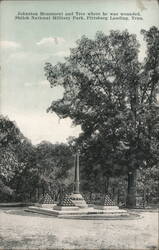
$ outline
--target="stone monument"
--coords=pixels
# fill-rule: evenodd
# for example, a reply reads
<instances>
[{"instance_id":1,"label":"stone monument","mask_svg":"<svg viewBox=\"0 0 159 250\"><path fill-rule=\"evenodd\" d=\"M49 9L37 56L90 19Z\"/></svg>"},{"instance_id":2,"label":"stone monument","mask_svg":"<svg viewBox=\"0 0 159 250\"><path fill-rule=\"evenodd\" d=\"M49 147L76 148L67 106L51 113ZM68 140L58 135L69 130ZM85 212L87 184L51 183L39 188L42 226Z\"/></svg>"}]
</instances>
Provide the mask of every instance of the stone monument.
<instances>
[{"instance_id":1,"label":"stone monument","mask_svg":"<svg viewBox=\"0 0 159 250\"><path fill-rule=\"evenodd\" d=\"M99 203L94 205L94 207L92 207L88 206L85 200L80 192L79 168L79 153L78 151L75 157L75 171L74 186L74 190L72 194L71 195L67 195L65 194L60 197L60 200L58 204L54 206L48 208L48 207L31 206L26 209L26 211L43 214L51 215L57 217L62 218L87 219L105 219L116 218L120 217L120 219L124 218L129 216L129 213L125 210L119 209L119 207L114 204L114 203L107 194L103 196Z\"/></svg>"},{"instance_id":2,"label":"stone monument","mask_svg":"<svg viewBox=\"0 0 159 250\"><path fill-rule=\"evenodd\" d=\"M80 188L78 187L80 187L79 174L79 152L77 152L77 154L75 156L75 171L74 186L74 191L70 196L70 198L75 205L76 206L81 208L85 208L88 207L88 206L85 200L80 192Z\"/></svg>"}]
</instances>

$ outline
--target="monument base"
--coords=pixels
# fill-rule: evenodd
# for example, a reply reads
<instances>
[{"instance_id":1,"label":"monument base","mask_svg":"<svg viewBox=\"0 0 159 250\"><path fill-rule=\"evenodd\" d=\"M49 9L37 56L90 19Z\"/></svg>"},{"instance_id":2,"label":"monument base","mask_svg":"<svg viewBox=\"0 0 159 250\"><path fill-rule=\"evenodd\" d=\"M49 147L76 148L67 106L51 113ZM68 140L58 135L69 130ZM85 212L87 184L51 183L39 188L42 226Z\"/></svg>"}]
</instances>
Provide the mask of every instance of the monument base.
<instances>
[{"instance_id":1,"label":"monument base","mask_svg":"<svg viewBox=\"0 0 159 250\"><path fill-rule=\"evenodd\" d=\"M95 205L94 207L95 209L104 210L109 210L114 211L115 210L119 210L119 207L117 206L109 206L99 205Z\"/></svg>"},{"instance_id":2,"label":"monument base","mask_svg":"<svg viewBox=\"0 0 159 250\"><path fill-rule=\"evenodd\" d=\"M109 209L105 210L92 208L81 208L73 209L76 207L62 207L59 209L54 209L58 207L57 205L56 207L51 209L50 208L46 208L31 206L24 210L26 211L35 213L48 215L61 218L74 219L113 219L118 218L122 219L127 218L131 215L125 210L120 210L122 209L114 210Z\"/></svg>"},{"instance_id":3,"label":"monument base","mask_svg":"<svg viewBox=\"0 0 159 250\"><path fill-rule=\"evenodd\" d=\"M73 206L72 207L68 206L69 207L65 206L56 206L52 209L56 210L60 211L58 210L63 211L70 211L79 210L79 207Z\"/></svg>"},{"instance_id":4,"label":"monument base","mask_svg":"<svg viewBox=\"0 0 159 250\"><path fill-rule=\"evenodd\" d=\"M52 204L45 204L35 203L36 208L37 207L48 208L52 208L57 205L56 203Z\"/></svg>"},{"instance_id":5,"label":"monument base","mask_svg":"<svg viewBox=\"0 0 159 250\"><path fill-rule=\"evenodd\" d=\"M80 208L87 208L88 206L82 195L79 193L74 193L69 196L71 200L74 204L76 206Z\"/></svg>"}]
</instances>

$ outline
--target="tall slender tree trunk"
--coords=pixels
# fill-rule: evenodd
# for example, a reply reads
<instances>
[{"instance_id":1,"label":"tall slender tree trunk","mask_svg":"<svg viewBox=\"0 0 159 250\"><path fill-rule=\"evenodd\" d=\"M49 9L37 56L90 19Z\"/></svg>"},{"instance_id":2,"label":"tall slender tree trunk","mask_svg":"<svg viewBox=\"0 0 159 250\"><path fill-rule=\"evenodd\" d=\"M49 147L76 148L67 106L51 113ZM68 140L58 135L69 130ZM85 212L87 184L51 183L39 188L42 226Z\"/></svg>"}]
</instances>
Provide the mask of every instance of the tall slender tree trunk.
<instances>
[{"instance_id":1,"label":"tall slender tree trunk","mask_svg":"<svg viewBox=\"0 0 159 250\"><path fill-rule=\"evenodd\" d=\"M31 201L32 197L32 193L30 192L29 200L30 199L29 201Z\"/></svg>"},{"instance_id":2,"label":"tall slender tree trunk","mask_svg":"<svg viewBox=\"0 0 159 250\"><path fill-rule=\"evenodd\" d=\"M38 201L38 188L36 188L35 191L35 199L37 203Z\"/></svg>"},{"instance_id":3,"label":"tall slender tree trunk","mask_svg":"<svg viewBox=\"0 0 159 250\"><path fill-rule=\"evenodd\" d=\"M104 193L108 193L109 183L109 177L107 177L109 176L105 177L105 182L104 189Z\"/></svg>"},{"instance_id":4,"label":"tall slender tree trunk","mask_svg":"<svg viewBox=\"0 0 159 250\"><path fill-rule=\"evenodd\" d=\"M145 186L144 184L143 197L143 207L145 208L147 204L146 203L146 191Z\"/></svg>"},{"instance_id":5,"label":"tall slender tree trunk","mask_svg":"<svg viewBox=\"0 0 159 250\"><path fill-rule=\"evenodd\" d=\"M128 190L127 197L126 206L129 208L135 208L136 206L136 172L138 171L134 170L128 173Z\"/></svg>"}]
</instances>

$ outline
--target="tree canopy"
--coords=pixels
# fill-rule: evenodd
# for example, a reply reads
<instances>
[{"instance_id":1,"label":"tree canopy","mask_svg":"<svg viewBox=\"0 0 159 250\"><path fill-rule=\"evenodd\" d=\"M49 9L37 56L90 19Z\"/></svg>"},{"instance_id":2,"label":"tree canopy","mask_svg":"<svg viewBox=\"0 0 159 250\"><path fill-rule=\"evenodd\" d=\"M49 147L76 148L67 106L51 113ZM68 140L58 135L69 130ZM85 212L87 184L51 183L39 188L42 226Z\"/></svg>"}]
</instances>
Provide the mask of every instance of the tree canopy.
<instances>
[{"instance_id":1,"label":"tree canopy","mask_svg":"<svg viewBox=\"0 0 159 250\"><path fill-rule=\"evenodd\" d=\"M45 190L49 192L53 192L56 194L61 191L61 187L67 189L69 186L73 181L73 175L71 170L73 167L73 156L71 151L68 145L64 144L53 144L49 142L44 141L42 142L36 146L36 158L38 171L39 181L39 186L41 187Z\"/></svg>"},{"instance_id":2,"label":"tree canopy","mask_svg":"<svg viewBox=\"0 0 159 250\"><path fill-rule=\"evenodd\" d=\"M31 143L21 132L14 121L10 121L8 117L1 116L0 119L0 180L2 184L5 188L2 189L2 193L10 189L10 194L14 193L18 194L24 191L24 186L29 184L27 188L31 187L30 183L31 182L27 183L26 175L31 175L30 171L35 167L35 155L34 148ZM28 179L31 180L31 178Z\"/></svg>"},{"instance_id":3,"label":"tree canopy","mask_svg":"<svg viewBox=\"0 0 159 250\"><path fill-rule=\"evenodd\" d=\"M73 156L69 146L65 144L53 144L49 142L42 142L34 147L31 143L21 132L15 122L10 121L8 117L0 116L0 200L5 200L12 198L12 200L29 200L31 196L35 200L38 189L42 193L48 191L60 192L60 187L67 189L73 181L73 176L74 172L72 172L73 162Z\"/></svg>"},{"instance_id":4,"label":"tree canopy","mask_svg":"<svg viewBox=\"0 0 159 250\"><path fill-rule=\"evenodd\" d=\"M155 27L151 27L148 31L142 30L141 33L146 43L147 47L144 60L140 62L139 57L140 45L135 34L130 34L127 30L123 31L110 31L109 36L101 32L97 32L95 39L91 39L84 36L77 41L77 47L70 49L70 56L66 58L64 63L59 63L53 66L51 63L46 63L44 70L46 76L52 87L59 85L63 86L64 90L63 98L53 102L47 111L54 112L61 118L70 117L75 125L81 125L82 132L76 140L76 145L80 146L85 165L88 165L88 171L94 167L99 170L102 171L103 175L133 171L140 166L152 166L156 164L158 160L159 135L157 94L159 82L159 30Z\"/></svg>"}]
</instances>

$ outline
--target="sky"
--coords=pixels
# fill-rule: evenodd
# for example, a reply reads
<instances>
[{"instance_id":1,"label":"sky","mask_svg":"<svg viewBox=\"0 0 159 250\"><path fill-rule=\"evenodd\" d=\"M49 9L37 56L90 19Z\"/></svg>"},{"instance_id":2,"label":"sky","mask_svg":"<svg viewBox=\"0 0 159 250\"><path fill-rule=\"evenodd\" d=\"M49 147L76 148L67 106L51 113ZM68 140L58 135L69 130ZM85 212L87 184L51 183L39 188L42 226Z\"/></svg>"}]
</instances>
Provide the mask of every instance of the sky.
<instances>
[{"instance_id":1,"label":"sky","mask_svg":"<svg viewBox=\"0 0 159 250\"><path fill-rule=\"evenodd\" d=\"M11 120L15 121L23 134L31 140L34 145L42 141L59 142L66 142L69 136L77 136L81 131L80 126L73 127L70 118L60 120L55 113L47 113L46 111L52 101L62 98L63 92L62 87L51 88L44 74L44 66L45 62L49 62L54 65L58 62L64 62L64 57L69 55L71 48L76 46L76 42L83 34L90 38L94 38L96 32L100 30L107 34L113 29L120 30L128 29L130 33L136 33L141 45L140 59L144 59L145 45L140 34L140 30L144 29L148 30L152 25L159 26L159 6L156 0L106 0L92 1L88 0L66 1L62 0L60 1L1 1L0 6L0 62L1 66L0 77L0 112ZM126 13L139 12L144 19L139 21L133 20L125 21L121 20L95 21L86 20L88 21L73 20L69 21L63 20L16 20L15 17L18 12L47 12L63 12L105 12L109 13L114 12L121 12Z\"/></svg>"}]
</instances>

